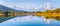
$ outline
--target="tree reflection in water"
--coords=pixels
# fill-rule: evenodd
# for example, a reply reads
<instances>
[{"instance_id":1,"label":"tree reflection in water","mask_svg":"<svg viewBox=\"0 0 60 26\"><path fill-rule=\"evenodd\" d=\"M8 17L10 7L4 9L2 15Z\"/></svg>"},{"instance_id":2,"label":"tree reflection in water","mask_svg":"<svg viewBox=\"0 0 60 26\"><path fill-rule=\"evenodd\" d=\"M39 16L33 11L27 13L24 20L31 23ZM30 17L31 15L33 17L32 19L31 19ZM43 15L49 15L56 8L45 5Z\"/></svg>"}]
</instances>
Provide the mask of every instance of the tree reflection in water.
<instances>
[{"instance_id":1,"label":"tree reflection in water","mask_svg":"<svg viewBox=\"0 0 60 26\"><path fill-rule=\"evenodd\" d=\"M54 20L60 21L60 16L45 16L46 19L43 20L48 24L50 24L51 19L56 19Z\"/></svg>"}]
</instances>

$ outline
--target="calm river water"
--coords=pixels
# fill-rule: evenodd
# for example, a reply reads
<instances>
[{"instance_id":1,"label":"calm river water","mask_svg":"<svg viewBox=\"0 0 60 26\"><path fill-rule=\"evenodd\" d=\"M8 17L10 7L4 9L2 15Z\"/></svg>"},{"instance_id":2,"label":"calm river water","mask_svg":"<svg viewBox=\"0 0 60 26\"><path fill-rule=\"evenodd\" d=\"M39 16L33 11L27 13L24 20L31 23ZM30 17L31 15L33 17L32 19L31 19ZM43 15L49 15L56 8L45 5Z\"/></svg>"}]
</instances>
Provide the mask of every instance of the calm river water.
<instances>
[{"instance_id":1,"label":"calm river water","mask_svg":"<svg viewBox=\"0 0 60 26\"><path fill-rule=\"evenodd\" d=\"M60 26L60 21L58 21L54 19L48 19L48 21L46 21L46 18L42 16L41 17L33 16L25 16L23 17L16 17L14 18L1 23L0 22L0 26Z\"/></svg>"}]
</instances>

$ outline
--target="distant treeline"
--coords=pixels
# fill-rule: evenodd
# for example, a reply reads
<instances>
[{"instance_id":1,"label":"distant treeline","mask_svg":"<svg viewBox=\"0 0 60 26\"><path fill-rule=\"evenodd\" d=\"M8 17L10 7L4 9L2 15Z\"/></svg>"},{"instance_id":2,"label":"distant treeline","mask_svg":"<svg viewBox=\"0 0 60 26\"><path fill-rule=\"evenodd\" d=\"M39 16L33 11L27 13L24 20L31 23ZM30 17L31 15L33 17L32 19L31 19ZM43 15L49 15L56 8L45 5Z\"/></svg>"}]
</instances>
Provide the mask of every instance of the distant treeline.
<instances>
[{"instance_id":1,"label":"distant treeline","mask_svg":"<svg viewBox=\"0 0 60 26\"><path fill-rule=\"evenodd\" d=\"M42 12L41 13L45 12L43 13L60 13L60 8L57 8L53 10L49 10L41 11L37 11L38 13Z\"/></svg>"}]
</instances>

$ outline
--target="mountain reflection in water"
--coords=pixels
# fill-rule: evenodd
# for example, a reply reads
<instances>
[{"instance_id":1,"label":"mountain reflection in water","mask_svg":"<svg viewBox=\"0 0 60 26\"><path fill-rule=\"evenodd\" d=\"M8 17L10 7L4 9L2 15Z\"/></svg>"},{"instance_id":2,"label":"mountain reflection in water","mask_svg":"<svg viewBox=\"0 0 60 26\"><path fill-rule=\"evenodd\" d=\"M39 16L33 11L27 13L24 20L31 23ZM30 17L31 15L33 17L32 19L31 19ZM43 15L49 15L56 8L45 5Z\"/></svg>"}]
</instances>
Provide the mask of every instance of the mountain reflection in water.
<instances>
[{"instance_id":1,"label":"mountain reflection in water","mask_svg":"<svg viewBox=\"0 0 60 26\"><path fill-rule=\"evenodd\" d=\"M56 16L58 17L48 17L40 16L42 17L32 16L25 16L23 17L16 17L10 20L8 20L2 23L0 23L0 26L60 26L60 17Z\"/></svg>"}]
</instances>

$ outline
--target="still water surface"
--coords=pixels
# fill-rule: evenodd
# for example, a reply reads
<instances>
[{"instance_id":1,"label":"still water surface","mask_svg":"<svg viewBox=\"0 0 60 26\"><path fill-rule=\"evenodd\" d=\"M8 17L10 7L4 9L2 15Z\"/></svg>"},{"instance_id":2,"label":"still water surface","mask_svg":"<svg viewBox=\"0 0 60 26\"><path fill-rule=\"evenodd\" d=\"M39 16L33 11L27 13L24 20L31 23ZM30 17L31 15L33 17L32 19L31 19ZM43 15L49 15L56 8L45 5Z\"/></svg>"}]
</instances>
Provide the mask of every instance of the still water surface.
<instances>
[{"instance_id":1,"label":"still water surface","mask_svg":"<svg viewBox=\"0 0 60 26\"><path fill-rule=\"evenodd\" d=\"M6 21L2 23L0 23L0 26L60 26L60 21L58 21L54 19L48 19L48 21L46 21L46 18L42 16L41 17L33 16L26 16L22 17L16 17L12 19Z\"/></svg>"}]
</instances>

